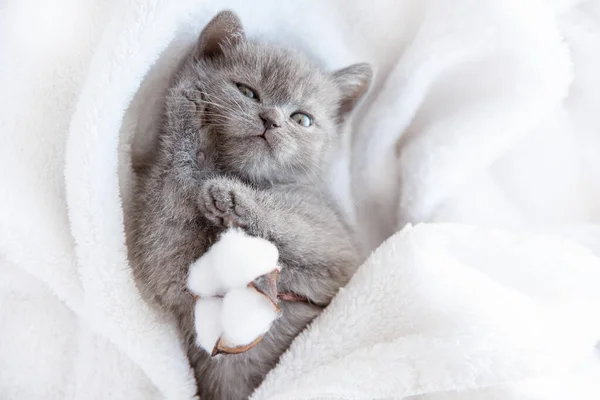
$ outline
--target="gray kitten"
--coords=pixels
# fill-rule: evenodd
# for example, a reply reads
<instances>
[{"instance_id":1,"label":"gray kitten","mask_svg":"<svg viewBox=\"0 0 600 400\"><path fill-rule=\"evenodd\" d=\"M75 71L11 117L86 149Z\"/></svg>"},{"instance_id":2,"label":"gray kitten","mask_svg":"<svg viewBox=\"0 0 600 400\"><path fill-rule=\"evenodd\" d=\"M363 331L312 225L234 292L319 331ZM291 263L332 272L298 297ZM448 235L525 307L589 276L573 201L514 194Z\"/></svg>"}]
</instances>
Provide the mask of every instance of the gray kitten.
<instances>
[{"instance_id":1,"label":"gray kitten","mask_svg":"<svg viewBox=\"0 0 600 400\"><path fill-rule=\"evenodd\" d=\"M357 64L333 73L327 73L296 52L246 39L239 20L231 11L220 12L204 29L193 51L183 64L167 96L165 124L159 133L157 153L140 174L133 210L128 226L128 241L131 262L137 283L144 296L176 319L195 372L201 399L246 399L261 382L293 340L322 309L351 277L358 264L358 254L349 229L322 191L324 171L330 160L330 152L339 142L347 117L370 85L371 69L367 64ZM272 241L279 250L282 269L277 280L278 290L306 298L308 302L280 302L281 316L259 344L242 354L211 357L196 345L193 315L194 298L185 288L189 265L200 257L229 223L243 227L248 233Z\"/></svg>"}]
</instances>

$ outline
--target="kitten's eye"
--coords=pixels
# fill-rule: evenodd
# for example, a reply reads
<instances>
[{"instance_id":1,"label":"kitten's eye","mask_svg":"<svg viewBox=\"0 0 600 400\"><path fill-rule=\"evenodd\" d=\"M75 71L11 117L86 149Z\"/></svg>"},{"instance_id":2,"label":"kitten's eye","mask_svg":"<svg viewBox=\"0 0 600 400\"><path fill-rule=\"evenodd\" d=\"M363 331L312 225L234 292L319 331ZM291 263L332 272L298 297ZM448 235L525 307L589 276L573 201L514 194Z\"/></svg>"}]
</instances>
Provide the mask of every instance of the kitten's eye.
<instances>
[{"instance_id":1,"label":"kitten's eye","mask_svg":"<svg viewBox=\"0 0 600 400\"><path fill-rule=\"evenodd\" d=\"M310 127L313 123L313 121L311 117L301 112L297 112L291 115L291 119L300 125L304 127Z\"/></svg>"},{"instance_id":2,"label":"kitten's eye","mask_svg":"<svg viewBox=\"0 0 600 400\"><path fill-rule=\"evenodd\" d=\"M239 84L236 84L241 93L247 97L256 100L258 100L258 97L254 90L253 90L246 86L238 83Z\"/></svg>"}]
</instances>

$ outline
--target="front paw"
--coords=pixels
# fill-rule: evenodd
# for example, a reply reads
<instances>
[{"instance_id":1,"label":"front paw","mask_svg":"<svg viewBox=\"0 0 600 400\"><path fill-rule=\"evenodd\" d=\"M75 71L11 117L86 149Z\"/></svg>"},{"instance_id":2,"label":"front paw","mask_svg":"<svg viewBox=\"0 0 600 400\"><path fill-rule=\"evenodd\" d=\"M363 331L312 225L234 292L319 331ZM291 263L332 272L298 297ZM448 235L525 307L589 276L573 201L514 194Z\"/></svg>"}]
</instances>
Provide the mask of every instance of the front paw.
<instances>
[{"instance_id":1,"label":"front paw","mask_svg":"<svg viewBox=\"0 0 600 400\"><path fill-rule=\"evenodd\" d=\"M201 186L199 203L199 207L205 218L218 227L237 227L246 228L250 226L255 212L255 201L251 198L253 190L236 181L224 178L215 178L207 181Z\"/></svg>"},{"instance_id":2,"label":"front paw","mask_svg":"<svg viewBox=\"0 0 600 400\"><path fill-rule=\"evenodd\" d=\"M191 85L182 89L181 93L184 99L193 107L195 111L203 111L205 102L205 100L202 88L196 85Z\"/></svg>"}]
</instances>

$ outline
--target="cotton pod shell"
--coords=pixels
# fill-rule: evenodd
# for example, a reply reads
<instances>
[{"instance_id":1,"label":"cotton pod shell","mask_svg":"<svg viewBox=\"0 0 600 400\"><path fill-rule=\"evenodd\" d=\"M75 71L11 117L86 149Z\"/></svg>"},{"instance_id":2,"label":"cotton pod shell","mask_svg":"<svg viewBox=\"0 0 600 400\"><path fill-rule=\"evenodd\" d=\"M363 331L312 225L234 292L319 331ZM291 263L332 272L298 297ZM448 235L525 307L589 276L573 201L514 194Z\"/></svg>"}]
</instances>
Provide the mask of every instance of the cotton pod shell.
<instances>
[{"instance_id":1,"label":"cotton pod shell","mask_svg":"<svg viewBox=\"0 0 600 400\"><path fill-rule=\"evenodd\" d=\"M226 294L224 298L221 312L222 340L229 346L243 346L251 343L268 331L272 323L279 315L277 307L265 296L254 289L249 287L233 289Z\"/></svg>"},{"instance_id":2,"label":"cotton pod shell","mask_svg":"<svg viewBox=\"0 0 600 400\"><path fill-rule=\"evenodd\" d=\"M265 335L261 335L255 339L255 340L248 344L239 346L235 346L226 342L224 339L219 339L211 355L211 356L215 356L221 354L240 354L245 352L249 350L261 341L264 336Z\"/></svg>"},{"instance_id":3,"label":"cotton pod shell","mask_svg":"<svg viewBox=\"0 0 600 400\"><path fill-rule=\"evenodd\" d=\"M277 278L280 270L275 269L269 273L258 277L252 282L247 285L247 286L256 290L267 297L275 306L278 302Z\"/></svg>"},{"instance_id":4,"label":"cotton pod shell","mask_svg":"<svg viewBox=\"0 0 600 400\"><path fill-rule=\"evenodd\" d=\"M221 318L223 302L223 299L219 298L201 298L196 301L194 312L194 322L196 333L196 344L211 354L217 343L222 333Z\"/></svg>"},{"instance_id":5,"label":"cotton pod shell","mask_svg":"<svg viewBox=\"0 0 600 400\"><path fill-rule=\"evenodd\" d=\"M277 264L279 255L277 248L270 242L261 238L250 236L240 229L232 228L223 233L218 241L210 248L212 265L221 284L228 289L245 287L256 278L260 276L268 273L277 268Z\"/></svg>"}]
</instances>

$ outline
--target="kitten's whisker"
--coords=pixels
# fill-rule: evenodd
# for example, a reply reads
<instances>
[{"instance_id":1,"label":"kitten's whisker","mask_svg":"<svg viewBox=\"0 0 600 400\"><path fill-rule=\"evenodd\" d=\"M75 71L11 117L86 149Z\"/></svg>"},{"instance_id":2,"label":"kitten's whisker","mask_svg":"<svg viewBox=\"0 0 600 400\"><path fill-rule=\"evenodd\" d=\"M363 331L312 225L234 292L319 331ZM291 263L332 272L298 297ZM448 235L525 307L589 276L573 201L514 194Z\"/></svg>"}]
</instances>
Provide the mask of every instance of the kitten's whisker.
<instances>
[{"instance_id":1,"label":"kitten's whisker","mask_svg":"<svg viewBox=\"0 0 600 400\"><path fill-rule=\"evenodd\" d=\"M229 121L229 118L220 114L214 113L206 112L202 114L204 115L202 116L208 117L214 120L222 121L224 122Z\"/></svg>"},{"instance_id":2,"label":"kitten's whisker","mask_svg":"<svg viewBox=\"0 0 600 400\"><path fill-rule=\"evenodd\" d=\"M207 93L203 93L205 97L205 98L210 99L206 102L208 103L221 106L224 109L229 112L233 112L233 108L227 105L222 104L214 102L215 98ZM233 100L241 113L242 112L244 111L241 107L240 105L235 98Z\"/></svg>"},{"instance_id":3,"label":"kitten's whisker","mask_svg":"<svg viewBox=\"0 0 600 400\"><path fill-rule=\"evenodd\" d=\"M216 107L220 108L227 112L231 112L231 109L224 105L213 102L206 100L201 100L202 103L215 106Z\"/></svg>"},{"instance_id":4,"label":"kitten's whisker","mask_svg":"<svg viewBox=\"0 0 600 400\"><path fill-rule=\"evenodd\" d=\"M245 114L246 112L246 111L238 101L236 98L233 98L233 100L237 107L239 111Z\"/></svg>"}]
</instances>

